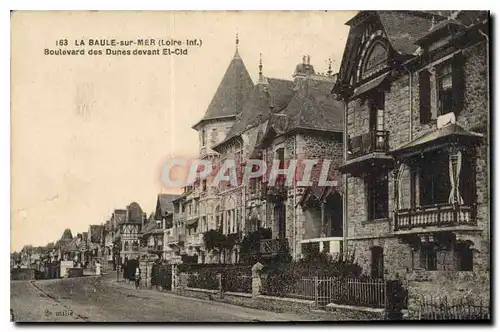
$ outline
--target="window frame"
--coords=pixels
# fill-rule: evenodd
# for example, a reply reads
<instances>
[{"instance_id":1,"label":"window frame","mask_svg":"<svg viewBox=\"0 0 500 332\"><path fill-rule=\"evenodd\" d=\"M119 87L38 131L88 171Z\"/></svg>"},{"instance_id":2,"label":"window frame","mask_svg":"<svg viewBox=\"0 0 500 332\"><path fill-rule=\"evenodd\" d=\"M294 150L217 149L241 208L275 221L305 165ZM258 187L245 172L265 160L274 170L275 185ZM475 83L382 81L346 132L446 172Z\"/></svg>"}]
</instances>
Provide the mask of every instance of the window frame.
<instances>
[{"instance_id":1,"label":"window frame","mask_svg":"<svg viewBox=\"0 0 500 332\"><path fill-rule=\"evenodd\" d=\"M420 258L419 256L420 267L426 271L437 271L438 269L438 263L437 250L431 245L425 245L420 248Z\"/></svg>"},{"instance_id":2,"label":"window frame","mask_svg":"<svg viewBox=\"0 0 500 332\"><path fill-rule=\"evenodd\" d=\"M366 205L367 220L376 220L385 219L389 218L389 178L388 173L384 172L379 173L371 174L365 178L366 194L367 194ZM377 211L377 199L384 199L384 211ZM380 197L379 193L383 193L383 197ZM381 185L383 186L381 191Z\"/></svg>"},{"instance_id":3,"label":"window frame","mask_svg":"<svg viewBox=\"0 0 500 332\"><path fill-rule=\"evenodd\" d=\"M451 58L437 65L435 68L434 85L435 83L435 100L436 118L442 115L453 111L453 66L451 60ZM448 97L448 101L450 109L444 109L443 96L444 91ZM443 84L447 79L449 82L444 88ZM442 72L446 70L446 72Z\"/></svg>"}]
</instances>

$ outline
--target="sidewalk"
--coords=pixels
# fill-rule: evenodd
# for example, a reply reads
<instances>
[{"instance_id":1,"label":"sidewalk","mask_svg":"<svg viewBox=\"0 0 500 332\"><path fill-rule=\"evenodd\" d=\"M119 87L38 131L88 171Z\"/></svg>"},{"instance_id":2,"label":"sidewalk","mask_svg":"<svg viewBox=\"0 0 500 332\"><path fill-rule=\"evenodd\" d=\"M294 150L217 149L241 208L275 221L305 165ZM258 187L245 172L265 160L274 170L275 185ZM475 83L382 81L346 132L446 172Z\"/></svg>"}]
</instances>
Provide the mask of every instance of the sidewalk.
<instances>
[{"instance_id":1,"label":"sidewalk","mask_svg":"<svg viewBox=\"0 0 500 332\"><path fill-rule=\"evenodd\" d=\"M249 311L249 312L257 310L267 313L271 316L275 317L279 317L279 320L288 321L330 321L335 319L329 312L318 310L314 310L306 314L291 312L277 312L265 309L266 308L258 308L228 303L221 301L206 299L179 294L171 291L159 291L154 288L149 289L143 286L138 289L135 288L135 284L126 280L120 279L119 283L115 280L108 283L116 287L135 291L141 294L154 295L152 296L159 297L177 299L183 299L201 303L205 303L216 306L220 306L228 308L234 308L238 310ZM264 316L262 320L267 320Z\"/></svg>"}]
</instances>

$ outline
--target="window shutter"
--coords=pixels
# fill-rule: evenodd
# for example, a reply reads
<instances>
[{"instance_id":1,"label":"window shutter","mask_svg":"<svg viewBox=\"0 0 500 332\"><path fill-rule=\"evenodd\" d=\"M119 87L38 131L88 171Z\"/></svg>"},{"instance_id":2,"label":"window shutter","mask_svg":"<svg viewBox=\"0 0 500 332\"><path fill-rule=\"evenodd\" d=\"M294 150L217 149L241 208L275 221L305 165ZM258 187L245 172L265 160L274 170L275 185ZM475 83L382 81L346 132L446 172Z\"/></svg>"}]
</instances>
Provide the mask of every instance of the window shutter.
<instances>
[{"instance_id":1,"label":"window shutter","mask_svg":"<svg viewBox=\"0 0 500 332\"><path fill-rule=\"evenodd\" d=\"M419 74L419 84L420 106L420 121L422 124L429 123L431 119L431 100L430 95L431 91L430 86L430 73L424 69Z\"/></svg>"},{"instance_id":2,"label":"window shutter","mask_svg":"<svg viewBox=\"0 0 500 332\"><path fill-rule=\"evenodd\" d=\"M458 53L453 57L452 62L452 88L453 110L455 115L459 115L463 108L464 100L465 85L464 78L464 58L462 53Z\"/></svg>"}]
</instances>

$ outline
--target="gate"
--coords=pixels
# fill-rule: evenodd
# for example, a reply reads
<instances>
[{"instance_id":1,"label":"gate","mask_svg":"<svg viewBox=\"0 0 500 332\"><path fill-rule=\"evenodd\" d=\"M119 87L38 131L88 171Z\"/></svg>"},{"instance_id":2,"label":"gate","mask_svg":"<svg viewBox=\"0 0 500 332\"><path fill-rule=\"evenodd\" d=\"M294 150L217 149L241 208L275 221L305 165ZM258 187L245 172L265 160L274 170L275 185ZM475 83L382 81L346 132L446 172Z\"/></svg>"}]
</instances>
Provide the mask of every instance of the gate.
<instances>
[{"instance_id":1,"label":"gate","mask_svg":"<svg viewBox=\"0 0 500 332\"><path fill-rule=\"evenodd\" d=\"M162 290L171 290L172 286L172 265L164 264L154 264L151 271L151 285L154 286L161 287Z\"/></svg>"},{"instance_id":2,"label":"gate","mask_svg":"<svg viewBox=\"0 0 500 332\"><path fill-rule=\"evenodd\" d=\"M139 267L139 264L138 260L134 259L130 259L129 261L128 259L126 266L124 266L124 278L130 280L135 280L135 272L137 267Z\"/></svg>"}]
</instances>

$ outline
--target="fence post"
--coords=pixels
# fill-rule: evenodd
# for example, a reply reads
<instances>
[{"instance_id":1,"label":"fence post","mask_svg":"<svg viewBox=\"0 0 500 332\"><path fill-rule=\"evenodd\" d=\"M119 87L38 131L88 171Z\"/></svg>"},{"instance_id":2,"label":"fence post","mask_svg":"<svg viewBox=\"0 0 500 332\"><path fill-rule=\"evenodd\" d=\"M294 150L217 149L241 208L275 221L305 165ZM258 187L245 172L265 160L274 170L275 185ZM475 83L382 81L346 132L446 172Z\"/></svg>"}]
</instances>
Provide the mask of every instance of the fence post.
<instances>
[{"instance_id":1,"label":"fence post","mask_svg":"<svg viewBox=\"0 0 500 332\"><path fill-rule=\"evenodd\" d=\"M315 282L314 281L315 287L315 303L316 305L320 302L318 301L319 297L318 295L319 289L319 283L318 276L316 276L314 280Z\"/></svg>"},{"instance_id":2,"label":"fence post","mask_svg":"<svg viewBox=\"0 0 500 332\"><path fill-rule=\"evenodd\" d=\"M254 264L251 269L252 273L252 297L255 297L261 294L262 288L262 286L261 271L264 266L260 263L259 262L255 264Z\"/></svg>"},{"instance_id":3,"label":"fence post","mask_svg":"<svg viewBox=\"0 0 500 332\"><path fill-rule=\"evenodd\" d=\"M223 297L223 293L222 280L222 275L221 273L217 273L217 277L219 292L219 296L222 300Z\"/></svg>"},{"instance_id":4,"label":"fence post","mask_svg":"<svg viewBox=\"0 0 500 332\"><path fill-rule=\"evenodd\" d=\"M171 267L171 271L172 275L171 280L171 290L176 292L178 283L177 280L177 266L176 264L172 264Z\"/></svg>"}]
</instances>

